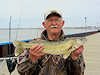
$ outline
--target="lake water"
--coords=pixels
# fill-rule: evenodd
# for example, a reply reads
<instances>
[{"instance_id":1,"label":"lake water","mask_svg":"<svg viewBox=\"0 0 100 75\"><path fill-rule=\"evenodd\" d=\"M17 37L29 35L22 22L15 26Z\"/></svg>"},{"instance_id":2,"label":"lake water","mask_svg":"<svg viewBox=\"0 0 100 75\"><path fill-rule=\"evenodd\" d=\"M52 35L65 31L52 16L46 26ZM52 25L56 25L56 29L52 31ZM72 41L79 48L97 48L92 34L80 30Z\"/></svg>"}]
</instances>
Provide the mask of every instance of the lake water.
<instances>
[{"instance_id":1,"label":"lake water","mask_svg":"<svg viewBox=\"0 0 100 75\"><path fill-rule=\"evenodd\" d=\"M11 39L10 37L11 41L18 40L23 40L35 38L40 37L40 34L43 29L39 28L32 28L34 29L31 28L29 29L12 29L11 32ZM9 29L0 29L0 42L5 42L9 41ZM89 30L91 29L73 29L63 28L63 29L65 33L65 34L78 33L82 32L91 31L95 30L96 29Z\"/></svg>"}]
</instances>

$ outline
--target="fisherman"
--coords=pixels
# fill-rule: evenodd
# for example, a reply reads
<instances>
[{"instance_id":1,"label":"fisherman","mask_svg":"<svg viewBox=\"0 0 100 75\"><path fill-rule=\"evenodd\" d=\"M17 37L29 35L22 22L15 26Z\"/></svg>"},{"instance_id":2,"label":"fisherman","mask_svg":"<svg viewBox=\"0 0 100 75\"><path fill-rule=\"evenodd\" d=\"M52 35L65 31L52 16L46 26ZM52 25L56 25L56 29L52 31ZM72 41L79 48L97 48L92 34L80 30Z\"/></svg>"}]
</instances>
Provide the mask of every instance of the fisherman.
<instances>
[{"instance_id":1,"label":"fisherman","mask_svg":"<svg viewBox=\"0 0 100 75\"><path fill-rule=\"evenodd\" d=\"M84 71L85 67L84 59L82 53L84 49L82 45L78 48L72 52L71 52L70 56L66 59L64 59L62 55L55 55L45 54L41 52L44 48L44 45L42 44L37 44L33 46L28 50L25 49L18 57L18 64L17 68L20 75L84 75ZM41 34L41 38L38 38L31 41L30 42L37 40L43 39L44 40L52 41L63 40L65 39L63 30L62 29L63 25L64 27L64 21L62 15L62 13L60 11L56 10L49 10L45 13L44 17L44 21L42 23L45 29Z\"/></svg>"}]
</instances>

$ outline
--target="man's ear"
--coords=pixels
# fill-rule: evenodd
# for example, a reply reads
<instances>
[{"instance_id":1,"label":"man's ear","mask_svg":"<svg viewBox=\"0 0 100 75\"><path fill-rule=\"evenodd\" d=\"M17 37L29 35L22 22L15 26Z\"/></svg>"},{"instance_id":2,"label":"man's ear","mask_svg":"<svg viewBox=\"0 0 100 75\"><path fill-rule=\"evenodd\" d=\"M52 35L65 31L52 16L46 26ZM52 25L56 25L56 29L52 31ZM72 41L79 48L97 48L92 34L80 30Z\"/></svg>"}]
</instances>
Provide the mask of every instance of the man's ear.
<instances>
[{"instance_id":1,"label":"man's ear","mask_svg":"<svg viewBox=\"0 0 100 75\"><path fill-rule=\"evenodd\" d=\"M64 19L62 22L62 26L64 26L64 22L65 24Z\"/></svg>"},{"instance_id":2,"label":"man's ear","mask_svg":"<svg viewBox=\"0 0 100 75\"><path fill-rule=\"evenodd\" d=\"M44 22L46 21L42 22L42 24L44 27L45 29L46 27L46 22Z\"/></svg>"}]
</instances>

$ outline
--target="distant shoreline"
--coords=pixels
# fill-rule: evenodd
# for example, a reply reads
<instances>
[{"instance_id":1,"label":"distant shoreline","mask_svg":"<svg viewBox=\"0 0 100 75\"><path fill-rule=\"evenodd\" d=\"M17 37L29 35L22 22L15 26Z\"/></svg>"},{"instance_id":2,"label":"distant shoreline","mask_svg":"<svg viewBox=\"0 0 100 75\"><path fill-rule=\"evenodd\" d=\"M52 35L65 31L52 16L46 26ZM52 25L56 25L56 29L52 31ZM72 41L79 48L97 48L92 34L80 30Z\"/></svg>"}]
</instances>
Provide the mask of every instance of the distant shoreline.
<instances>
[{"instance_id":1,"label":"distant shoreline","mask_svg":"<svg viewBox=\"0 0 100 75\"><path fill-rule=\"evenodd\" d=\"M63 27L63 29L100 29L100 25L99 27L95 26L88 26L86 27ZM43 28L11 28L11 30L17 30L24 29L22 30L29 29L45 29ZM9 28L0 28L0 30L9 30Z\"/></svg>"}]
</instances>

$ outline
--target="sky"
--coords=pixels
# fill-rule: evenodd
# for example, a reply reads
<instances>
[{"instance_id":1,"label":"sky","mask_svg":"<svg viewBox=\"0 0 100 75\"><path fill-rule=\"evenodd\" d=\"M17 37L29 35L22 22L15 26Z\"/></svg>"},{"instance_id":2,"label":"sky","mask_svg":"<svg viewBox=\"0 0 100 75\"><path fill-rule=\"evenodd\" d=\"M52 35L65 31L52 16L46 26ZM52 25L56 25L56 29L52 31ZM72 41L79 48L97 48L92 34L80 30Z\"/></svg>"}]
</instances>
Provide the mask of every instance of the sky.
<instances>
[{"instance_id":1,"label":"sky","mask_svg":"<svg viewBox=\"0 0 100 75\"><path fill-rule=\"evenodd\" d=\"M10 16L12 16L11 23L11 27L14 28L22 28L20 27L27 28L35 28L42 27L42 21L44 21L44 13L49 9L56 9L62 12L63 18L65 22L64 28L65 27L71 27L86 26L86 25L89 26L95 26L99 25L100 27L100 0L0 0L0 28L8 28L9 26L9 20ZM84 17L87 17L87 22L85 25L85 21Z\"/></svg>"}]
</instances>

